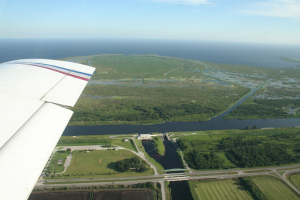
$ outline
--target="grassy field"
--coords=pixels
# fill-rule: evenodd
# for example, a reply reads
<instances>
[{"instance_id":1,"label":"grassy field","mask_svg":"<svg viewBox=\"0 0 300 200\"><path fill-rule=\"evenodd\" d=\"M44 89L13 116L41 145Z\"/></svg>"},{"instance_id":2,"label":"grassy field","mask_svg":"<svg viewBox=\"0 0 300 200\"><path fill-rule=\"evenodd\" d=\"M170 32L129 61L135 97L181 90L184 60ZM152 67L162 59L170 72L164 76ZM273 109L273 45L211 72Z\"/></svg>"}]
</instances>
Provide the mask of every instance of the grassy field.
<instances>
[{"instance_id":1,"label":"grassy field","mask_svg":"<svg viewBox=\"0 0 300 200\"><path fill-rule=\"evenodd\" d=\"M163 166L154 159L147 154L143 146L144 145L142 145L140 140L136 140L136 142L141 151L142 151L147 158L149 162L150 161L155 167L156 165L156 167L158 170L159 168L158 173L163 173L163 172L159 170L164 170Z\"/></svg>"},{"instance_id":2,"label":"grassy field","mask_svg":"<svg viewBox=\"0 0 300 200\"><path fill-rule=\"evenodd\" d=\"M267 176L259 176L257 177L253 177L251 178L254 183L269 199L276 200L283 200L281 199L289 200L293 200L300 199L300 196L293 191L289 186L280 179L275 177Z\"/></svg>"},{"instance_id":3,"label":"grassy field","mask_svg":"<svg viewBox=\"0 0 300 200\"><path fill-rule=\"evenodd\" d=\"M300 173L295 173L293 174L292 174L288 176L288 180L295 186L299 189L298 190L300 189Z\"/></svg>"},{"instance_id":4,"label":"grassy field","mask_svg":"<svg viewBox=\"0 0 300 200\"><path fill-rule=\"evenodd\" d=\"M95 145L115 145L123 147L134 151L137 152L137 150L132 140L127 141L123 140L127 137L116 137L110 138L109 135L87 135L83 136L79 136L75 137L71 136L62 136L59 141L57 145L58 146L76 146ZM129 136L132 137L132 135Z\"/></svg>"},{"instance_id":5,"label":"grassy field","mask_svg":"<svg viewBox=\"0 0 300 200\"><path fill-rule=\"evenodd\" d=\"M57 173L59 173L63 171L64 169L64 164L67 156L69 156L69 153L65 151L56 151L48 167L49 169L50 167L50 172ZM62 165L57 165L57 163L59 159L63 159L63 161Z\"/></svg>"},{"instance_id":6,"label":"grassy field","mask_svg":"<svg viewBox=\"0 0 300 200\"><path fill-rule=\"evenodd\" d=\"M156 137L153 138L154 146L155 150L162 156L164 156L165 152L165 147L162 140L160 136Z\"/></svg>"},{"instance_id":7,"label":"grassy field","mask_svg":"<svg viewBox=\"0 0 300 200\"><path fill-rule=\"evenodd\" d=\"M55 178L61 178L62 176L69 179L80 178L111 178L118 177L135 176L139 176L152 175L154 170L150 168L148 171L142 173L138 172L121 172L117 170L117 162L124 159L131 158L135 156L132 152L125 150L100 150L96 151L91 151L88 153L85 151L74 151L72 157L71 165L67 168L65 173L60 176L55 176Z\"/></svg>"},{"instance_id":8,"label":"grassy field","mask_svg":"<svg viewBox=\"0 0 300 200\"><path fill-rule=\"evenodd\" d=\"M232 200L236 199L241 200L251 200L253 199L251 195L236 181L232 179L227 179L229 180L208 181L190 181L189 183L190 189L195 200L199 199L200 200Z\"/></svg>"}]
</instances>

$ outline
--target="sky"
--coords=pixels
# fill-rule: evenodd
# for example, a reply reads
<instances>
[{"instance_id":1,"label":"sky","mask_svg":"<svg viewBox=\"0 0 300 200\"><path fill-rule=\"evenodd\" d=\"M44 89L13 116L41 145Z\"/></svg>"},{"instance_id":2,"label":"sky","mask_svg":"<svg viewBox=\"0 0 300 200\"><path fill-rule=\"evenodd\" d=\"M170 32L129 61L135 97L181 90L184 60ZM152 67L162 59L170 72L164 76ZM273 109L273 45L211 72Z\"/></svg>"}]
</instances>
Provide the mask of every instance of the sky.
<instances>
[{"instance_id":1,"label":"sky","mask_svg":"<svg viewBox=\"0 0 300 200\"><path fill-rule=\"evenodd\" d=\"M0 0L0 38L4 39L9 38L119 38L142 39L161 39L184 40L215 41L259 43L273 43L300 44L300 0L49 0L45 1L37 0Z\"/></svg>"}]
</instances>

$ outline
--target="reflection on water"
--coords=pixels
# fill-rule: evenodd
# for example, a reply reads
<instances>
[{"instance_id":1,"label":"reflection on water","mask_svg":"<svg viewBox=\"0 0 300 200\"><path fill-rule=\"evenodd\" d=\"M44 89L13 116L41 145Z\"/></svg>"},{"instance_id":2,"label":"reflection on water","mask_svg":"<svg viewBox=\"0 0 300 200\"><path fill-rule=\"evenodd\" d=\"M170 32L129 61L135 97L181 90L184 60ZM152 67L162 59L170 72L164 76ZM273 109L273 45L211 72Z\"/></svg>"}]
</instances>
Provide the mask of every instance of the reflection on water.
<instances>
[{"instance_id":1,"label":"reflection on water","mask_svg":"<svg viewBox=\"0 0 300 200\"><path fill-rule=\"evenodd\" d=\"M154 132L166 133L167 132L192 131L222 130L231 129L243 129L247 126L253 127L255 124L258 128L271 127L289 127L300 126L300 118L292 119L266 119L244 120L239 120L235 119L227 120L216 118L209 121L197 122L167 122L162 124L150 125L112 125L90 126L67 126L63 134L65 136L90 135L97 135L120 134L135 134L137 133L142 134L146 134Z\"/></svg>"},{"instance_id":2,"label":"reflection on water","mask_svg":"<svg viewBox=\"0 0 300 200\"><path fill-rule=\"evenodd\" d=\"M191 194L189 186L187 181L178 181L174 182L170 182L169 186L171 189L172 200L193 200L192 194Z\"/></svg>"},{"instance_id":3,"label":"reflection on water","mask_svg":"<svg viewBox=\"0 0 300 200\"><path fill-rule=\"evenodd\" d=\"M183 167L181 160L177 152L176 153L176 148L172 143L171 141L164 141L165 149L165 154L164 156L160 156L154 148L152 140L142 140L142 143L144 147L147 154L154 159L164 167L164 169L171 169L178 168L182 169Z\"/></svg>"}]
</instances>

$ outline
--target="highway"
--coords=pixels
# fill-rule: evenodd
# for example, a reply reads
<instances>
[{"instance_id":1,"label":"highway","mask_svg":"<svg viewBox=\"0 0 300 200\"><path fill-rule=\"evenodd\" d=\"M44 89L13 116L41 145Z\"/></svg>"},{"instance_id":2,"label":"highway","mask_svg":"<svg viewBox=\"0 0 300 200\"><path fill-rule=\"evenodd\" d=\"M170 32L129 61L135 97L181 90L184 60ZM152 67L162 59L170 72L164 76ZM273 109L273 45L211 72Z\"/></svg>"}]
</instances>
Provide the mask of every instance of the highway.
<instances>
[{"instance_id":1,"label":"highway","mask_svg":"<svg viewBox=\"0 0 300 200\"><path fill-rule=\"evenodd\" d=\"M104 178L82 179L81 178L75 179L59 179L43 180L43 173L40 179L36 182L35 188L70 187L94 186L113 185L111 184L126 185L149 182L160 183L161 185L162 195L162 199L165 200L165 181L183 181L190 180L213 179L225 179L245 177L250 176L265 175L274 176L281 179L285 182L294 190L300 195L300 192L286 179L287 175L291 173L300 172L300 164L287 166L271 167L264 167L252 169L251 168L243 169L235 168L237 169L219 170L197 171L188 168L189 172L169 174L159 174L157 168L151 163L140 149L133 138L129 138L132 139L135 145L138 150L138 153L134 151L127 149L140 157L148 163L154 170L155 175L147 176L124 177L114 178ZM87 150L91 149L102 150L108 149L98 145L96 146L69 146L56 148L53 152L52 157L55 151L60 150L66 150L67 148L71 148L71 151L78 150ZM72 158L70 155L65 164L65 170L70 164ZM126 149L121 147L116 147L119 149ZM285 172L282 176L279 172ZM51 157L49 161L50 163Z\"/></svg>"},{"instance_id":2,"label":"highway","mask_svg":"<svg viewBox=\"0 0 300 200\"><path fill-rule=\"evenodd\" d=\"M36 184L35 188L68 187L96 186L113 185L115 184L120 185L127 185L141 183L152 182L161 184L162 196L163 200L166 198L165 193L165 181L187 181L209 179L225 179L238 178L250 176L266 175L278 177L288 184L292 189L300 195L300 193L286 178L287 175L291 173L300 172L300 164L295 165L278 167L268 167L252 169L243 169L221 170L199 171L188 172L184 173L170 174L166 174L147 176L128 177L112 178L96 178L92 180L90 179L63 179L47 180L47 184L43 184L46 182L43 180L39 180ZM78 181L85 181L82 183L59 183L62 182L76 182ZM284 172L283 177L277 172ZM104 181L102 182L95 182L97 181ZM293 169L297 167L299 169ZM54 184L48 184L52 182Z\"/></svg>"}]
</instances>

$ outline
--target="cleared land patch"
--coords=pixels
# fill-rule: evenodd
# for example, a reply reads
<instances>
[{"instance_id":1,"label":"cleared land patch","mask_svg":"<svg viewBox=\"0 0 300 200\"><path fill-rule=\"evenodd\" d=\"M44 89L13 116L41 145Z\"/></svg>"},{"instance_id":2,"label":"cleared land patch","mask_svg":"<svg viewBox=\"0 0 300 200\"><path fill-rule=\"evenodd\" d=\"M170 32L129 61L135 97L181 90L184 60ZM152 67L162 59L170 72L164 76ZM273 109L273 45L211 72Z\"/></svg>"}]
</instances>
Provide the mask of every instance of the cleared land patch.
<instances>
[{"instance_id":1,"label":"cleared land patch","mask_svg":"<svg viewBox=\"0 0 300 200\"><path fill-rule=\"evenodd\" d=\"M227 179L229 180L208 181L191 181L189 182L190 188L195 199L208 200L220 200L218 199L227 200L231 200L235 199L244 200L251 200L253 199L246 189L243 187L236 181L232 179Z\"/></svg>"},{"instance_id":2,"label":"cleared land patch","mask_svg":"<svg viewBox=\"0 0 300 200\"><path fill-rule=\"evenodd\" d=\"M66 151L56 151L52 158L50 163L48 167L48 171L50 172L59 173L63 171L64 169L64 164L67 156L69 156L69 153ZM58 162L61 158L63 160L62 164L59 165Z\"/></svg>"},{"instance_id":3,"label":"cleared land patch","mask_svg":"<svg viewBox=\"0 0 300 200\"><path fill-rule=\"evenodd\" d=\"M109 135L87 135L83 136L79 136L75 137L71 136L62 136L59 141L57 145L58 146L76 146L95 145L100 145L111 146L115 145L123 147L137 152L136 148L132 140L130 139L127 140L129 141L125 141L125 138L117 138L119 137L110 138Z\"/></svg>"},{"instance_id":4,"label":"cleared land patch","mask_svg":"<svg viewBox=\"0 0 300 200\"><path fill-rule=\"evenodd\" d=\"M90 191L60 191L50 192L44 191L46 192L32 192L28 200L37 200L46 199L65 200L89 200L90 198Z\"/></svg>"},{"instance_id":5,"label":"cleared land patch","mask_svg":"<svg viewBox=\"0 0 300 200\"><path fill-rule=\"evenodd\" d=\"M293 200L300 199L299 195L294 192L288 185L278 178L269 176L261 176L257 177L253 177L251 178L254 183L269 199L276 200L283 200L281 199L289 200Z\"/></svg>"},{"instance_id":6,"label":"cleared land patch","mask_svg":"<svg viewBox=\"0 0 300 200\"><path fill-rule=\"evenodd\" d=\"M87 153L86 151L73 151L73 158L70 165L67 169L65 173L60 176L55 176L55 178L60 178L63 176L70 179L75 178L111 178L116 177L137 176L144 176L153 174L153 169L150 168L147 172L136 172L133 170L130 172L121 172L117 170L117 162L121 160L131 158L137 156L130 151L124 150L98 150L96 151L91 151ZM99 161L101 158L101 164Z\"/></svg>"},{"instance_id":7,"label":"cleared land patch","mask_svg":"<svg viewBox=\"0 0 300 200\"><path fill-rule=\"evenodd\" d=\"M153 200L153 194L151 190L147 189L133 189L127 190L129 189L125 190L98 190L93 192L93 200L121 200L119 199L126 200Z\"/></svg>"}]
</instances>

